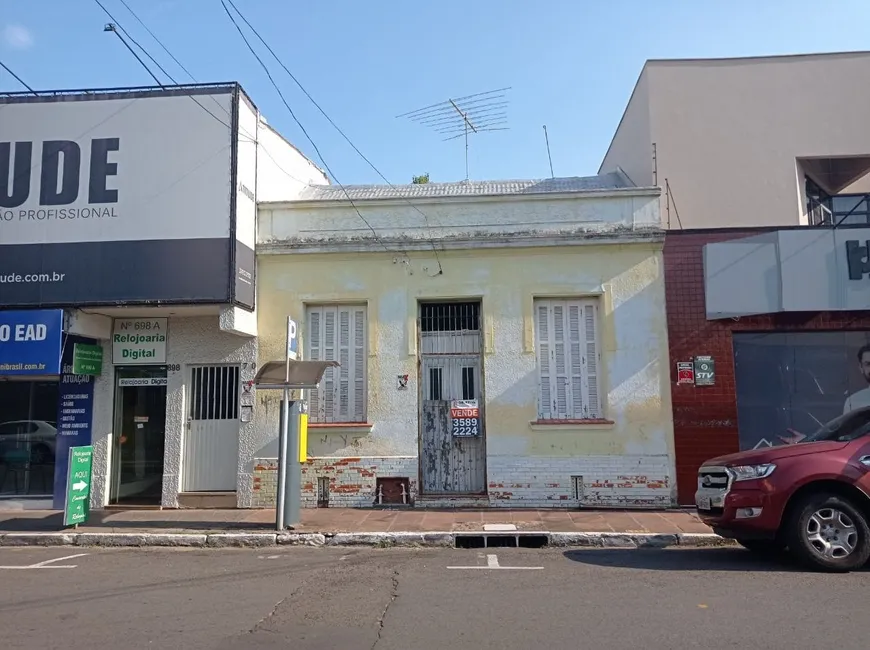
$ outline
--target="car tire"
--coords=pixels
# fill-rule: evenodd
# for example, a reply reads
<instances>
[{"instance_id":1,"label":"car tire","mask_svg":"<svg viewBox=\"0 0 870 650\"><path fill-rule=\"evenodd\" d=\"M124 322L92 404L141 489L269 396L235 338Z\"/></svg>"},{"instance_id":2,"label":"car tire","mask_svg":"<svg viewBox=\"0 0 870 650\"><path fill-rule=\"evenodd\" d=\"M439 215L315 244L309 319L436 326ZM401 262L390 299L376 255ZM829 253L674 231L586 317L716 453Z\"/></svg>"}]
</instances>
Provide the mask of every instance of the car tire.
<instances>
[{"instance_id":1,"label":"car tire","mask_svg":"<svg viewBox=\"0 0 870 650\"><path fill-rule=\"evenodd\" d=\"M51 463L53 460L53 456L50 448L43 444L36 444L31 449L30 461L32 465L42 465Z\"/></svg>"},{"instance_id":2,"label":"car tire","mask_svg":"<svg viewBox=\"0 0 870 650\"><path fill-rule=\"evenodd\" d=\"M862 567L870 558L870 529L867 518L851 500L837 494L820 492L804 496L795 505L785 531L788 546L797 560L809 568L819 571L845 573Z\"/></svg>"},{"instance_id":3,"label":"car tire","mask_svg":"<svg viewBox=\"0 0 870 650\"><path fill-rule=\"evenodd\" d=\"M781 540L775 539L741 539L737 538L737 543L746 549L760 555L776 555L785 551L786 546Z\"/></svg>"}]
</instances>

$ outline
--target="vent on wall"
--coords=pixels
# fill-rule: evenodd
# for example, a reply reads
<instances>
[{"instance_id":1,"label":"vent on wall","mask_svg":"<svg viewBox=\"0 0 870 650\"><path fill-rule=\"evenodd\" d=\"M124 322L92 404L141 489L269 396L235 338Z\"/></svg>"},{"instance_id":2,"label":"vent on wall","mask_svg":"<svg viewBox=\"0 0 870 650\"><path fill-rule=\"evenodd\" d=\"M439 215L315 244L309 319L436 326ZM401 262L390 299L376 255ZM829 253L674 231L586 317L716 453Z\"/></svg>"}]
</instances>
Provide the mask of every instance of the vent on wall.
<instances>
[{"instance_id":1,"label":"vent on wall","mask_svg":"<svg viewBox=\"0 0 870 650\"><path fill-rule=\"evenodd\" d=\"M584 484L582 475L571 475L572 492L572 496L573 500L580 502L584 499Z\"/></svg>"},{"instance_id":2,"label":"vent on wall","mask_svg":"<svg viewBox=\"0 0 870 650\"><path fill-rule=\"evenodd\" d=\"M325 476L323 477L318 477L317 484L317 508L324 508L329 507L329 496L330 478Z\"/></svg>"}]
</instances>

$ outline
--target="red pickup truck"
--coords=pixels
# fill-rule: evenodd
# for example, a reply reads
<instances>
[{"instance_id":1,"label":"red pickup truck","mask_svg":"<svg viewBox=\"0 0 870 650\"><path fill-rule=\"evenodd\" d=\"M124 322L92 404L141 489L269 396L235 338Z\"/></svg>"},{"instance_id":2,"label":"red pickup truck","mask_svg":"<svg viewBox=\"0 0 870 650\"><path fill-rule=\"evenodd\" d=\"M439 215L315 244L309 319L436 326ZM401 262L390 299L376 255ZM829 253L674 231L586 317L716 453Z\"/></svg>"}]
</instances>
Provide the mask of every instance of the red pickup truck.
<instances>
[{"instance_id":1,"label":"red pickup truck","mask_svg":"<svg viewBox=\"0 0 870 650\"><path fill-rule=\"evenodd\" d=\"M862 567L870 557L870 407L852 411L829 422L798 443L741 452L708 460L699 468L696 504L699 517L721 536L733 539L748 549L764 553L788 551L803 563L814 569L835 572L846 572Z\"/></svg>"}]
</instances>

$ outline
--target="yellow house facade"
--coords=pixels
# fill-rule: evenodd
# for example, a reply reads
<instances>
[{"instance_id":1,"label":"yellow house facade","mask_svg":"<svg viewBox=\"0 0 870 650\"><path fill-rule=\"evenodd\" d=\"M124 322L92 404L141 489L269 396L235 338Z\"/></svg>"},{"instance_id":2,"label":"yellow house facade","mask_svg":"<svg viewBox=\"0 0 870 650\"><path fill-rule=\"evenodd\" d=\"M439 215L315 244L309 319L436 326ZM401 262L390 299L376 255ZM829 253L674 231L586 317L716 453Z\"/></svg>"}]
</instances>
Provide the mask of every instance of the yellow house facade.
<instances>
[{"instance_id":1,"label":"yellow house facade","mask_svg":"<svg viewBox=\"0 0 870 650\"><path fill-rule=\"evenodd\" d=\"M658 189L633 187L622 174L539 181L481 182L391 187L311 187L297 201L259 205L258 296L259 363L282 357L287 315L298 321L302 358L339 361L309 398L308 461L303 468L304 505L367 506L379 503L466 504L514 507L667 506L674 500L673 442ZM270 447L252 463L252 505L271 505L275 459ZM258 394L255 426L277 432L279 407L277 395Z\"/></svg>"}]
</instances>

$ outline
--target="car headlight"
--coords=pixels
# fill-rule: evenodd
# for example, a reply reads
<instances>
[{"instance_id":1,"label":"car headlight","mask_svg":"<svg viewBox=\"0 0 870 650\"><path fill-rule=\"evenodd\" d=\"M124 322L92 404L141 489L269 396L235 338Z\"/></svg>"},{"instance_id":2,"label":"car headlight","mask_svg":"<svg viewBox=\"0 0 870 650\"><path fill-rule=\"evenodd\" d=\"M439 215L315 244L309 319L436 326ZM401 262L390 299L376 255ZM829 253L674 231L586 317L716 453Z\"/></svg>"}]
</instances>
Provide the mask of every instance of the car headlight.
<instances>
[{"instance_id":1,"label":"car headlight","mask_svg":"<svg viewBox=\"0 0 870 650\"><path fill-rule=\"evenodd\" d=\"M737 466L728 468L732 476L734 481L739 481L763 479L769 477L776 468L775 464L770 463L768 464Z\"/></svg>"}]
</instances>

